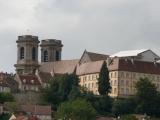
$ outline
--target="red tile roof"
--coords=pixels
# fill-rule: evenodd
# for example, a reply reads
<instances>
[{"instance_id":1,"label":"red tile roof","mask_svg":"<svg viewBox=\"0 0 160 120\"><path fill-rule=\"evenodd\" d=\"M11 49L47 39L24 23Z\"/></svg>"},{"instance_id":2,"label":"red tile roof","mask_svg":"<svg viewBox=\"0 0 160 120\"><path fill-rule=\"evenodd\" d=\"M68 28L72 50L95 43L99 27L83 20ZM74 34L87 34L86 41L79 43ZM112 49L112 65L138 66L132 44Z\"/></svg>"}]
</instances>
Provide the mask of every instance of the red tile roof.
<instances>
[{"instance_id":1,"label":"red tile roof","mask_svg":"<svg viewBox=\"0 0 160 120\"><path fill-rule=\"evenodd\" d=\"M91 61L97 61L104 60L108 60L106 59L110 56L108 55L102 54L90 52L87 51L88 56L90 57Z\"/></svg>"},{"instance_id":2,"label":"red tile roof","mask_svg":"<svg viewBox=\"0 0 160 120\"><path fill-rule=\"evenodd\" d=\"M19 75L20 79L22 83L22 84L35 85L40 85L40 83L37 77L38 76L32 75Z\"/></svg>"},{"instance_id":3,"label":"red tile roof","mask_svg":"<svg viewBox=\"0 0 160 120\"><path fill-rule=\"evenodd\" d=\"M115 58L109 66L109 69L110 71L115 70L123 71L136 72L150 74L159 74L160 76L160 63L149 62L141 61L133 61L133 62L130 60Z\"/></svg>"}]
</instances>

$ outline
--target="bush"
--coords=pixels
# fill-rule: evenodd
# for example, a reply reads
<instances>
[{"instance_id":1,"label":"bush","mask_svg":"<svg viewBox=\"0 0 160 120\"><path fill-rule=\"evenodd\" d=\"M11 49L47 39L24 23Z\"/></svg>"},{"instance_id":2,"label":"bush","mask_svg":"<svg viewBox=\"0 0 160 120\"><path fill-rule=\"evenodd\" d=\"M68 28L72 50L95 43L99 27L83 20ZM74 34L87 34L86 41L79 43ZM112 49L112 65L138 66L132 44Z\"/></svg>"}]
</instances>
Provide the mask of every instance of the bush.
<instances>
[{"instance_id":1,"label":"bush","mask_svg":"<svg viewBox=\"0 0 160 120\"><path fill-rule=\"evenodd\" d=\"M55 118L59 119L63 119L68 120L68 119L75 120L95 120L96 118L96 111L89 102L88 102L84 99L76 99L76 100L63 103L59 106L57 113L57 117Z\"/></svg>"},{"instance_id":2,"label":"bush","mask_svg":"<svg viewBox=\"0 0 160 120\"><path fill-rule=\"evenodd\" d=\"M124 115L126 116L122 116L121 115L120 120L138 120L135 116L131 115Z\"/></svg>"}]
</instances>

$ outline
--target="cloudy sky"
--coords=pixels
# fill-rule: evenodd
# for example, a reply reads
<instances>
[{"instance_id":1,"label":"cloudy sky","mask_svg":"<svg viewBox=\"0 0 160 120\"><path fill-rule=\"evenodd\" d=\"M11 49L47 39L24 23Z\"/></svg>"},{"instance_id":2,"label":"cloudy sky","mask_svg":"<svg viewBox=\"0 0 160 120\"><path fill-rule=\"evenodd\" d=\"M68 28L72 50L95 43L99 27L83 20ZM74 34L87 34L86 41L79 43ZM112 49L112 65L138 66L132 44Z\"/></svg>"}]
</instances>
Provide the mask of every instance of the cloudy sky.
<instances>
[{"instance_id":1,"label":"cloudy sky","mask_svg":"<svg viewBox=\"0 0 160 120\"><path fill-rule=\"evenodd\" d=\"M54 38L62 40L64 45L63 52L63 59L79 58L85 49L89 51L102 53L107 54L111 54L117 52L121 50L149 48L154 50L158 54L160 55L160 6L160 0L0 0L0 67L0 71L14 72L14 68L13 66L16 62L16 44L17 36L25 34L31 34L39 36L39 39Z\"/></svg>"}]
</instances>

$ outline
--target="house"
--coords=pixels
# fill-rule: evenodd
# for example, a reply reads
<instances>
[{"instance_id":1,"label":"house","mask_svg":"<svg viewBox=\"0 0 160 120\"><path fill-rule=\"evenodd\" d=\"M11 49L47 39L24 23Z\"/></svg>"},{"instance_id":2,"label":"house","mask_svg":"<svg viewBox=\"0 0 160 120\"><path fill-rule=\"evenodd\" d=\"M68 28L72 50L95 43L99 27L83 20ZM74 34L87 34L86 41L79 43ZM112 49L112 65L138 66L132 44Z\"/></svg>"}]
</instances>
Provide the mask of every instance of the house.
<instances>
[{"instance_id":1,"label":"house","mask_svg":"<svg viewBox=\"0 0 160 120\"><path fill-rule=\"evenodd\" d=\"M135 83L141 78L145 78L146 77L150 79L152 83L154 83L156 86L158 91L160 91L160 63L151 62L145 61L141 61L133 60L135 61L129 60L128 60L120 58L114 58L111 63L110 63L108 67L110 72L109 74L110 76L110 83L112 87L112 90L110 95L113 97L121 97L121 98L130 96L134 95L136 91L135 87Z\"/></svg>"},{"instance_id":2,"label":"house","mask_svg":"<svg viewBox=\"0 0 160 120\"><path fill-rule=\"evenodd\" d=\"M43 120L51 120L52 119L51 112L52 114L51 110L51 106L47 106L33 105L22 105L21 107L21 111L25 111L27 113L37 117L38 119Z\"/></svg>"},{"instance_id":3,"label":"house","mask_svg":"<svg viewBox=\"0 0 160 120\"><path fill-rule=\"evenodd\" d=\"M19 85L19 87L18 87L20 91L34 91L38 92L41 87L40 81L39 81L37 76L35 75L22 75L16 74L15 79L18 83Z\"/></svg>"},{"instance_id":4,"label":"house","mask_svg":"<svg viewBox=\"0 0 160 120\"><path fill-rule=\"evenodd\" d=\"M8 84L4 81L0 81L0 92L10 92L11 90Z\"/></svg>"},{"instance_id":5,"label":"house","mask_svg":"<svg viewBox=\"0 0 160 120\"><path fill-rule=\"evenodd\" d=\"M19 111L19 112L12 114L9 120L41 120L36 117L37 116L29 115L23 111Z\"/></svg>"}]
</instances>

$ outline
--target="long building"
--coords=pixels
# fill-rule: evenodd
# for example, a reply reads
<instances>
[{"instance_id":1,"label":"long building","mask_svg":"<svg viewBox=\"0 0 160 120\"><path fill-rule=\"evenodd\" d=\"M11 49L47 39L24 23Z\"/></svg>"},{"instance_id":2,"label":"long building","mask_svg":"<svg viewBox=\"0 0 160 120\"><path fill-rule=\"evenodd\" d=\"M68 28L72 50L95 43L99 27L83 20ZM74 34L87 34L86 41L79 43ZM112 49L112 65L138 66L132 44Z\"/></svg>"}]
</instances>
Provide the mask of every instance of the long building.
<instances>
[{"instance_id":1,"label":"long building","mask_svg":"<svg viewBox=\"0 0 160 120\"><path fill-rule=\"evenodd\" d=\"M18 36L17 45L18 52L17 57L17 64L15 64L16 69L17 73L16 74L15 79L19 84L19 89L22 91L39 91L39 88L48 86L49 79L57 75L64 74L69 74L76 73L78 76L80 81L79 84L84 87L89 91L91 91L98 96L98 81L99 75L103 62L106 61L109 70L110 82L112 88L110 96L115 97L127 97L135 94L135 90L134 83L142 77L148 77L152 82L156 84L158 90L160 91L160 65L158 61L160 57L151 50L147 49L141 50L136 50L122 51L112 55L107 55L90 52L85 50L80 59L65 60L61 60L62 47L63 47L61 40L51 39L42 40L40 45L41 49L41 63L38 62L38 53L39 41L37 36L28 35Z\"/></svg>"}]
</instances>

